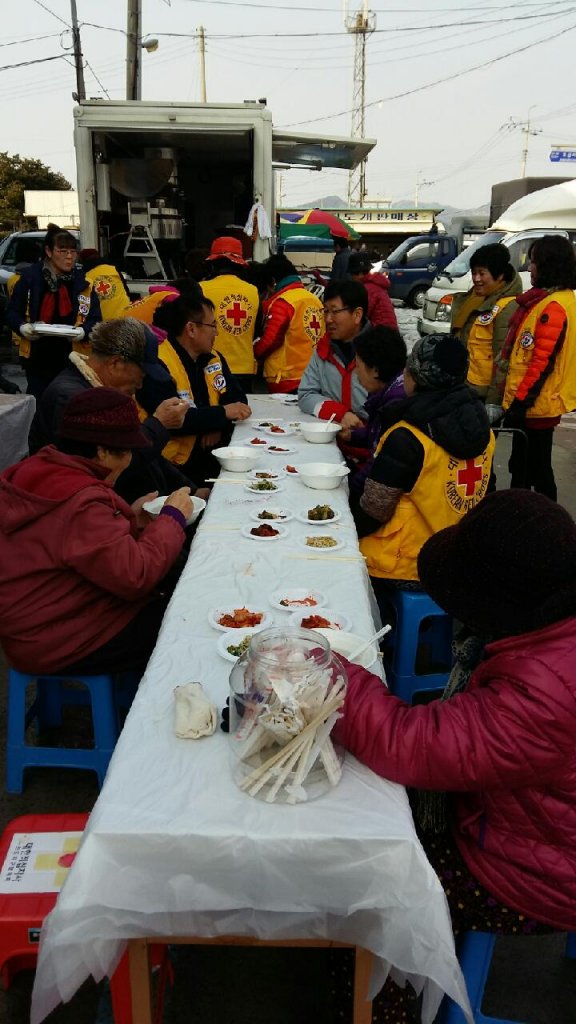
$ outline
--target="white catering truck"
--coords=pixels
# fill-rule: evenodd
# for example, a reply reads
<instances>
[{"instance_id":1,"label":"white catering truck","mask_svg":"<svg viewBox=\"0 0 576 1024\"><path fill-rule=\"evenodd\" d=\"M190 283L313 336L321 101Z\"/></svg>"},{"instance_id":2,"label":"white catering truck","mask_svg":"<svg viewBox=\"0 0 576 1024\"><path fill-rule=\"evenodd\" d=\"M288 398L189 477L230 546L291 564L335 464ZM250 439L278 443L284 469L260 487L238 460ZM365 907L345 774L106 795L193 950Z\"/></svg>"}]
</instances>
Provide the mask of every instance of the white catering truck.
<instances>
[{"instance_id":1,"label":"white catering truck","mask_svg":"<svg viewBox=\"0 0 576 1024\"><path fill-rule=\"evenodd\" d=\"M480 247L495 242L501 242L509 249L511 262L519 272L525 288L530 285L527 263L529 249L536 238L546 234L560 234L568 238L576 245L576 179L531 193L514 202L499 218L484 235L458 255L433 282L427 293L422 315L418 321L418 329L421 335L433 333L449 333L453 296L471 289L470 257Z\"/></svg>"},{"instance_id":2,"label":"white catering truck","mask_svg":"<svg viewBox=\"0 0 576 1024\"><path fill-rule=\"evenodd\" d=\"M83 248L94 248L118 263L130 279L130 289L136 293L146 292L150 283L176 277L183 271L185 254L192 249L207 250L215 237L225 233L242 239L245 255L259 261L267 258L275 242L274 167L353 168L374 148L374 140L295 134L273 128L271 113L264 101L227 104L208 104L93 100L81 102L74 110L74 136L76 152L81 235ZM250 239L242 231L254 202L262 205L272 229L272 239L261 237L257 230Z\"/></svg>"}]
</instances>

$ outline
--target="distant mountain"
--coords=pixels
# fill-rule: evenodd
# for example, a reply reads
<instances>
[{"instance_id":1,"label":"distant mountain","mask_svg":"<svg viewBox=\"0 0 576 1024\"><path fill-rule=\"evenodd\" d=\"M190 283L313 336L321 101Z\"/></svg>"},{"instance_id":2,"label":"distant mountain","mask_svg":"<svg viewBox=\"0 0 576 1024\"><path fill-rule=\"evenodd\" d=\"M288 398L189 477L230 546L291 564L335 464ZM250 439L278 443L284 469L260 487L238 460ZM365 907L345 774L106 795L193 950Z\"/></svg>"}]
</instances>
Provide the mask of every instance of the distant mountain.
<instances>
[{"instance_id":1,"label":"distant mountain","mask_svg":"<svg viewBox=\"0 0 576 1024\"><path fill-rule=\"evenodd\" d=\"M338 196L333 195L331 196L327 196L299 205L297 209L343 209L347 208L348 203Z\"/></svg>"},{"instance_id":2,"label":"distant mountain","mask_svg":"<svg viewBox=\"0 0 576 1024\"><path fill-rule=\"evenodd\" d=\"M484 224L487 228L490 221L490 204L484 204L484 205L469 209L461 209L448 206L443 207L442 212L437 218L449 231L453 221L459 221L460 223L464 220L476 221Z\"/></svg>"}]
</instances>

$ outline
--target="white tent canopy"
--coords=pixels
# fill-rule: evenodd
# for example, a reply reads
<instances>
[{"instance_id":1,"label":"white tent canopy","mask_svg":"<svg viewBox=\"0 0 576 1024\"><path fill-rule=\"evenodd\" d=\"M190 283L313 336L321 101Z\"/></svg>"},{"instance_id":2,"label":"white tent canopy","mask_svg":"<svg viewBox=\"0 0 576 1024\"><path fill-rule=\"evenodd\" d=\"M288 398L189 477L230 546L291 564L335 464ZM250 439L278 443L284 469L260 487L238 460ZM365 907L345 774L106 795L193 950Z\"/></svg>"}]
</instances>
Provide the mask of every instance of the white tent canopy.
<instances>
[{"instance_id":1,"label":"white tent canopy","mask_svg":"<svg viewBox=\"0 0 576 1024\"><path fill-rule=\"evenodd\" d=\"M491 227L509 232L523 231L531 228L576 230L576 179L536 191L517 200L505 211Z\"/></svg>"}]
</instances>

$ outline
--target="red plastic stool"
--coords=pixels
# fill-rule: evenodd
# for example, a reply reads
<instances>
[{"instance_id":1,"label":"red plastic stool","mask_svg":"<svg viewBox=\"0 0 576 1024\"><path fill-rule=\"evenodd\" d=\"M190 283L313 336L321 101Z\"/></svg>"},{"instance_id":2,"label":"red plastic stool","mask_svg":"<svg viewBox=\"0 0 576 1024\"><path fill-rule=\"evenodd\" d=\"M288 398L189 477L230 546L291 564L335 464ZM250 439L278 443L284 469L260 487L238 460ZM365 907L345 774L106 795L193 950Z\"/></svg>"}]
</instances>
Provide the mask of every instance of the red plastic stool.
<instances>
[{"instance_id":1,"label":"red plastic stool","mask_svg":"<svg viewBox=\"0 0 576 1024\"><path fill-rule=\"evenodd\" d=\"M23 969L36 969L40 931L45 918L55 905L58 892L43 893L28 893L0 894L0 975L5 990L9 987L15 975ZM6 827L0 838L0 871L4 866L13 836L18 833L53 832L83 832L89 816L84 814L69 814L25 815L13 819ZM131 997L128 957L126 953L110 981L110 991L115 1024L132 1024ZM160 1021L166 983L173 980L172 966L167 954L167 946L159 944L151 948L151 967L160 969L157 1006Z\"/></svg>"},{"instance_id":2,"label":"red plastic stool","mask_svg":"<svg viewBox=\"0 0 576 1024\"><path fill-rule=\"evenodd\" d=\"M5 990L9 986L15 974L22 969L34 969L36 965L40 931L45 917L54 907L58 893L28 893L0 894L0 972ZM50 832L83 832L88 818L88 814L52 814L48 815L26 815L13 819L6 827L0 839L0 865L4 866L13 836L17 833Z\"/></svg>"}]
</instances>

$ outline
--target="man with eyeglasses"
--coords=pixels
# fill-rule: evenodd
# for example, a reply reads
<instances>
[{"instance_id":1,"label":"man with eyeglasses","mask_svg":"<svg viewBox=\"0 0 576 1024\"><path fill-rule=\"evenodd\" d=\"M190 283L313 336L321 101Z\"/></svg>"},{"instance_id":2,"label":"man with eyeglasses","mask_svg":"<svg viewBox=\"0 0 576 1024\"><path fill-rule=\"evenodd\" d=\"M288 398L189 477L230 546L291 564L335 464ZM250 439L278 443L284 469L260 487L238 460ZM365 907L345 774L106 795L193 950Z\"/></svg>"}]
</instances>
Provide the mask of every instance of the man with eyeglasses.
<instances>
[{"instance_id":1,"label":"man with eyeglasses","mask_svg":"<svg viewBox=\"0 0 576 1024\"><path fill-rule=\"evenodd\" d=\"M76 266L78 255L77 240L73 233L50 224L43 245L45 255L43 260L24 268L14 284L6 312L6 323L19 337L19 355L23 359L28 384L27 391L38 399L50 383L68 364L68 357L72 349L86 353L88 349L87 341L92 327L102 319L98 297L81 269Z\"/></svg>"},{"instance_id":2,"label":"man with eyeglasses","mask_svg":"<svg viewBox=\"0 0 576 1024\"><path fill-rule=\"evenodd\" d=\"M324 313L326 332L318 344L303 374L298 391L299 406L303 412L325 419L332 417L345 428L355 428L363 425L364 405L368 396L364 387L360 384L355 368L355 339L370 326L367 316L368 296L364 285L354 280L333 282L327 286L324 293Z\"/></svg>"},{"instance_id":3,"label":"man with eyeglasses","mask_svg":"<svg viewBox=\"0 0 576 1024\"><path fill-rule=\"evenodd\" d=\"M166 384L146 377L141 391L137 393L138 402L150 414L163 399L177 396L185 401L189 407L181 427L172 432L172 438L163 451L163 455L189 477L199 481L218 473L221 467L211 453L212 448L229 442L234 420L243 420L251 414L245 393L221 353L213 347L217 328L214 305L208 298L198 299L192 294L182 294L173 301L159 306L154 317L154 325L167 333L158 350L158 357L169 372L170 379Z\"/></svg>"}]
</instances>

